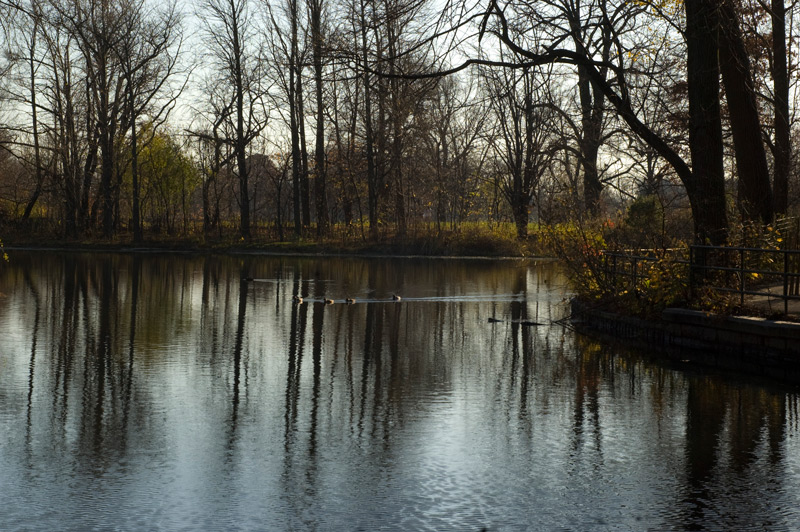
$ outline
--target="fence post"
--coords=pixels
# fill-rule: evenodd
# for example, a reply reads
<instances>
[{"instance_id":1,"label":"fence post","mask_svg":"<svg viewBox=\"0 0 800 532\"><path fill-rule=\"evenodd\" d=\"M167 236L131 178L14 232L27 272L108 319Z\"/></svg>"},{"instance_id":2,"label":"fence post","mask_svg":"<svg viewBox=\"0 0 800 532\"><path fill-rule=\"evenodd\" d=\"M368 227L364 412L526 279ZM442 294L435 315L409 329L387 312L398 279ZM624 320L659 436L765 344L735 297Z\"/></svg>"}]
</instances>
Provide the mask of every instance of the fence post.
<instances>
[{"instance_id":1,"label":"fence post","mask_svg":"<svg viewBox=\"0 0 800 532\"><path fill-rule=\"evenodd\" d=\"M616 254L612 255L613 259L612 264L612 285L615 293L615 295L618 290L617 283L617 255Z\"/></svg>"},{"instance_id":2,"label":"fence post","mask_svg":"<svg viewBox=\"0 0 800 532\"><path fill-rule=\"evenodd\" d=\"M689 292L689 297L690 301L694 301L694 283L693 252L693 247L690 243L688 251L689 251L688 258L688 270Z\"/></svg>"},{"instance_id":3,"label":"fence post","mask_svg":"<svg viewBox=\"0 0 800 532\"><path fill-rule=\"evenodd\" d=\"M744 268L745 252L744 248L740 248L740 307L744 306L745 276Z\"/></svg>"},{"instance_id":4,"label":"fence post","mask_svg":"<svg viewBox=\"0 0 800 532\"><path fill-rule=\"evenodd\" d=\"M783 277L784 284L783 291L784 311L784 315L788 315L788 305L789 295L788 291L789 285L788 279L789 267L789 261L788 259L789 255L786 250L782 250L784 260Z\"/></svg>"}]
</instances>

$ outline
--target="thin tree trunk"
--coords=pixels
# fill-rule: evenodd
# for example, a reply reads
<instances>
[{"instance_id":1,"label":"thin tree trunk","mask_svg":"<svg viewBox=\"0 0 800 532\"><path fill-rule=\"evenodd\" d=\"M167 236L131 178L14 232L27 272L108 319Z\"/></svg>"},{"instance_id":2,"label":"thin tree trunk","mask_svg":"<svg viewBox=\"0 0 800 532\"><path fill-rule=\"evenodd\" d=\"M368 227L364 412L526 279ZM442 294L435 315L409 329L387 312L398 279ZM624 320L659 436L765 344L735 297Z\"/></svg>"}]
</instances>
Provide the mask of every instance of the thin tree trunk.
<instances>
[{"instance_id":1,"label":"thin tree trunk","mask_svg":"<svg viewBox=\"0 0 800 532\"><path fill-rule=\"evenodd\" d=\"M29 61L30 73L30 87L32 122L32 132L34 148L35 188L27 204L22 217L23 222L28 220L35 205L42 192L43 181L43 177L38 125L37 92L35 83L36 77L36 65L34 56L36 45L36 38L38 31L38 17L34 21L34 25L31 36Z\"/></svg>"},{"instance_id":2,"label":"thin tree trunk","mask_svg":"<svg viewBox=\"0 0 800 532\"><path fill-rule=\"evenodd\" d=\"M133 238L134 242L141 242L143 238L140 211L140 188L138 172L138 152L135 107L132 83L129 75L127 82L128 86L128 101L130 117L131 137L131 166L132 188L132 210Z\"/></svg>"},{"instance_id":3,"label":"thin tree trunk","mask_svg":"<svg viewBox=\"0 0 800 532\"><path fill-rule=\"evenodd\" d=\"M378 237L378 181L375 161L374 146L374 135L372 125L371 93L370 76L366 67L368 62L366 5L366 0L361 0L361 57L364 69L363 76L365 108L364 116L367 169L368 201L368 214L370 229L370 234L373 239Z\"/></svg>"},{"instance_id":4,"label":"thin tree trunk","mask_svg":"<svg viewBox=\"0 0 800 532\"><path fill-rule=\"evenodd\" d=\"M244 125L244 86L241 43L239 33L238 20L234 18L234 25L232 31L232 41L234 61L234 83L236 111L236 137L234 146L239 176L240 194L240 231L242 238L248 240L251 236L249 182L246 155L247 140L245 136Z\"/></svg>"},{"instance_id":5,"label":"thin tree trunk","mask_svg":"<svg viewBox=\"0 0 800 532\"><path fill-rule=\"evenodd\" d=\"M304 98L302 80L302 72L298 69L296 81L297 87L296 92L298 116L297 114L299 138L300 160L301 164L300 169L301 201L303 221L303 225L307 227L311 224L310 201L310 188L309 183L308 160L305 127Z\"/></svg>"},{"instance_id":6,"label":"thin tree trunk","mask_svg":"<svg viewBox=\"0 0 800 532\"><path fill-rule=\"evenodd\" d=\"M315 154L315 180L314 187L318 237L328 234L328 212L326 188L326 172L324 126L324 109L322 72L323 68L322 59L322 31L321 27L322 7L322 0L312 0L310 4L312 33L312 49L314 70L316 102L317 106Z\"/></svg>"},{"instance_id":7,"label":"thin tree trunk","mask_svg":"<svg viewBox=\"0 0 800 532\"><path fill-rule=\"evenodd\" d=\"M302 233L302 214L301 210L302 190L300 172L301 162L298 125L298 104L296 78L300 76L297 71L298 53L297 1L298 0L290 0L291 20L291 42L288 95L289 99L290 129L291 141L292 163L293 209L295 234L299 237Z\"/></svg>"}]
</instances>

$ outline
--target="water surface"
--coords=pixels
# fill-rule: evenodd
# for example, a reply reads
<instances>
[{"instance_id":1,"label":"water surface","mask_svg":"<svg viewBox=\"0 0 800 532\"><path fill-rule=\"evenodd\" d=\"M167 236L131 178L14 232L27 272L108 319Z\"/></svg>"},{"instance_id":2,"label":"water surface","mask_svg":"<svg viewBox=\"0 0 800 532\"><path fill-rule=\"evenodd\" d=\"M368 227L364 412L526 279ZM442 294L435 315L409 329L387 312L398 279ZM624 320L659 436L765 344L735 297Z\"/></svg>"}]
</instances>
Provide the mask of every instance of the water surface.
<instances>
[{"instance_id":1,"label":"water surface","mask_svg":"<svg viewBox=\"0 0 800 532\"><path fill-rule=\"evenodd\" d=\"M0 531L100 530L367 530L793 530L800 524L800 429L796 391L690 367L670 368L650 355L592 341L563 326L567 294L557 265L549 262L412 259L346 259L76 254L17 252L0 270Z\"/></svg>"}]
</instances>

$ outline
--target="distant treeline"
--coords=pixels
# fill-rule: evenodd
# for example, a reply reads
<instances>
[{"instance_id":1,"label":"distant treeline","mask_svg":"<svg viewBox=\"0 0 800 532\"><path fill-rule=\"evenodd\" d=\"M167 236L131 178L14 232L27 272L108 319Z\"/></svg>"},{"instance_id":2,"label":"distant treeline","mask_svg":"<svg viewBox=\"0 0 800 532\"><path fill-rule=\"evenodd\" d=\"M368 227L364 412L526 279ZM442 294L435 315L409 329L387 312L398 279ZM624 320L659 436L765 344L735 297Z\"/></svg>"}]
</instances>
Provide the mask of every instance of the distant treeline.
<instances>
[{"instance_id":1,"label":"distant treeline","mask_svg":"<svg viewBox=\"0 0 800 532\"><path fill-rule=\"evenodd\" d=\"M620 0L546 1L300 0L0 0L0 16L4 47L0 67L0 208L7 231L28 230L70 238L127 236L137 242L150 235L268 235L281 241L296 236L407 234L415 226L456 228L467 222L511 222L523 239L531 222L556 223L610 217L634 204L657 204L656 215L683 222L685 232L699 241L726 242L731 219L767 224L797 210L798 173L793 154L798 72L795 49L800 7L780 1L733 0L639 1Z\"/></svg>"}]
</instances>

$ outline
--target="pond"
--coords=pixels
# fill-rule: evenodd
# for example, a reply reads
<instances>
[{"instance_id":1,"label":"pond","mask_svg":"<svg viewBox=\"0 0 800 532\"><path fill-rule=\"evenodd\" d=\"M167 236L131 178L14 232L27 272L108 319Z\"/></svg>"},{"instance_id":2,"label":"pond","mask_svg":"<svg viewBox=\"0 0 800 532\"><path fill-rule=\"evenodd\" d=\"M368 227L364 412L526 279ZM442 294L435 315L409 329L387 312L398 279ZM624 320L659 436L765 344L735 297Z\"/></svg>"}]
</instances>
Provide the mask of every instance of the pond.
<instances>
[{"instance_id":1,"label":"pond","mask_svg":"<svg viewBox=\"0 0 800 532\"><path fill-rule=\"evenodd\" d=\"M800 402L795 389L689 367L671 367L649 353L588 339L569 328L566 283L556 263L514 260L388 259L142 254L95 254L15 251L0 275L0 531L389 530L789 530L800 524Z\"/></svg>"}]
</instances>

